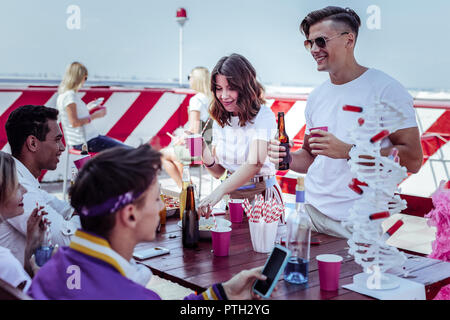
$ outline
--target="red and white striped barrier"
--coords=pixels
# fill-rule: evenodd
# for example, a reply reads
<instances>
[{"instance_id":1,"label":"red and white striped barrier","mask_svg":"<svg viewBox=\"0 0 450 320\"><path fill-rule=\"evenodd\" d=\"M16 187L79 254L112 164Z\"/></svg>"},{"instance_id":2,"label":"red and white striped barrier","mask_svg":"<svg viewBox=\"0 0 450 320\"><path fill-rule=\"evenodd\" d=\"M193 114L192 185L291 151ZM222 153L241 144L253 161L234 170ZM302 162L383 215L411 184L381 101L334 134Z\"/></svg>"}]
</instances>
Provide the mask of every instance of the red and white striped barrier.
<instances>
[{"instance_id":1,"label":"red and white striped barrier","mask_svg":"<svg viewBox=\"0 0 450 320\"><path fill-rule=\"evenodd\" d=\"M187 109L190 98L194 95L193 91L185 89L133 89L110 87L92 87L79 91L83 101L87 103L99 97L105 97L104 105L107 109L106 117L95 120L94 124L101 134L107 135L132 146L136 146L150 141L154 147L160 148L170 144L170 139L165 133L173 131L187 122ZM450 160L450 151L447 143L450 139L450 101L416 100L415 105L417 117L420 125L424 155L423 165L419 173L410 176L400 185L402 193L428 197L436 188L436 183L443 179L447 179L447 163L434 161L441 158ZM43 105L51 107L56 107L57 87L13 87L11 88L0 88L0 149L9 150L4 126L9 115L15 108L26 104ZM279 111L285 111L286 126L289 137L294 140L296 149L301 147L305 130L304 112L306 105L307 95L277 95L267 94L267 102L275 114ZM288 178L297 176L296 172L279 172L280 181L285 192L295 193L295 180ZM63 172L64 154L56 171L45 173L44 181L53 181L62 179Z\"/></svg>"}]
</instances>

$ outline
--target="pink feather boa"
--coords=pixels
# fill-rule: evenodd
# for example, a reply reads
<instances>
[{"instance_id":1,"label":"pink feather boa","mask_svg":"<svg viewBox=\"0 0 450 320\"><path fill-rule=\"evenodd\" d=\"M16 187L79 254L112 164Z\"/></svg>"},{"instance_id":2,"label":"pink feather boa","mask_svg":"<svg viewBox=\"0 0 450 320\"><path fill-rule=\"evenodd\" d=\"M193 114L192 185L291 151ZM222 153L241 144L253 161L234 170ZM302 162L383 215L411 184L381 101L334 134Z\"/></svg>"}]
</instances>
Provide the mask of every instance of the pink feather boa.
<instances>
[{"instance_id":1,"label":"pink feather boa","mask_svg":"<svg viewBox=\"0 0 450 320\"><path fill-rule=\"evenodd\" d=\"M450 189L446 188L445 182L441 182L439 188L433 193L432 198L434 209L427 214L424 218L429 218L428 225L436 227L436 239L432 244L432 253L428 256L431 258L449 262L450 260ZM450 300L450 284L441 289L434 299L435 300Z\"/></svg>"}]
</instances>

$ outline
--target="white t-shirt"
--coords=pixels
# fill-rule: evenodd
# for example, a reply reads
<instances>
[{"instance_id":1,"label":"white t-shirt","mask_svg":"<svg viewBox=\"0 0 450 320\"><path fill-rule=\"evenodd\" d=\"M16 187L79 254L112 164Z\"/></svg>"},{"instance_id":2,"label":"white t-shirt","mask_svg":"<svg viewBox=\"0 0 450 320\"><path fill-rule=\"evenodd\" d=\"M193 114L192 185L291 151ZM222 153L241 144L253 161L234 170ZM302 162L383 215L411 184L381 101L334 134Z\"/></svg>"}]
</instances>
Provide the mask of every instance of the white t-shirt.
<instances>
[{"instance_id":1,"label":"white t-shirt","mask_svg":"<svg viewBox=\"0 0 450 320\"><path fill-rule=\"evenodd\" d=\"M188 112L193 111L199 111L200 113L200 120L204 122L206 122L209 116L208 110L210 101L206 95L200 92L190 98Z\"/></svg>"},{"instance_id":2,"label":"white t-shirt","mask_svg":"<svg viewBox=\"0 0 450 320\"><path fill-rule=\"evenodd\" d=\"M229 171L234 172L241 166L246 163L249 153L251 143L255 140L261 140L269 142L276 134L277 128L275 117L271 109L266 106L261 106L257 116L253 119L252 123L248 122L244 127L239 127L239 117L231 117L231 125L226 125L222 128L214 121L212 133L213 137L212 145L216 147L216 157L221 165ZM274 166L267 157L261 169L257 175L274 175L276 171Z\"/></svg>"},{"instance_id":3,"label":"white t-shirt","mask_svg":"<svg viewBox=\"0 0 450 320\"><path fill-rule=\"evenodd\" d=\"M26 284L23 290L25 293L31 285L31 279L24 269L20 262L12 255L9 249L0 246L0 278L8 283L14 287L16 287L23 282L26 281Z\"/></svg>"},{"instance_id":4,"label":"white t-shirt","mask_svg":"<svg viewBox=\"0 0 450 320\"><path fill-rule=\"evenodd\" d=\"M89 117L89 112L87 107L78 94L73 90L68 90L58 96L57 101L57 107L59 111L59 115L63 128L64 132L64 136L70 145L77 145L82 144L99 135L99 133L93 124L89 123L79 127L74 128L70 123L68 116L66 107L71 103L75 103L77 111L77 117L81 119Z\"/></svg>"},{"instance_id":5,"label":"white t-shirt","mask_svg":"<svg viewBox=\"0 0 450 320\"><path fill-rule=\"evenodd\" d=\"M346 143L353 143L349 138L349 130L357 121L360 117L360 113L343 111L342 106L347 105L370 107L374 102L376 97L392 103L402 111L407 119L403 124L398 126L396 130L413 127L417 127L413 99L404 87L396 80L381 71L374 69L369 69L358 78L343 85L335 85L328 80L315 89L309 96L305 112L306 124L305 134L310 135L310 128L327 126L330 133ZM334 159L318 155L308 170L305 181L305 201L310 204L329 217L339 221L346 220L349 215L349 210L360 196L350 189L348 185L354 176L346 159ZM388 137L381 141L381 148L393 146Z\"/></svg>"}]
</instances>

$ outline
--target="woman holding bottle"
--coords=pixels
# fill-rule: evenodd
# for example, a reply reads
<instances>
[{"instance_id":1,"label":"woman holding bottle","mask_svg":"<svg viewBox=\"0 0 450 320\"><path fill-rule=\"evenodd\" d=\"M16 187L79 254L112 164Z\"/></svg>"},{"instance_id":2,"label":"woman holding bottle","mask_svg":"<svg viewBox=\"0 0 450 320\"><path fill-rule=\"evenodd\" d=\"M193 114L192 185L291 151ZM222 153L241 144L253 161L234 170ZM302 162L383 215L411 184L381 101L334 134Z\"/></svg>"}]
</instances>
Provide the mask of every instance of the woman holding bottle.
<instances>
[{"instance_id":1,"label":"woman holding bottle","mask_svg":"<svg viewBox=\"0 0 450 320\"><path fill-rule=\"evenodd\" d=\"M266 199L275 198L278 202L282 202L281 190L275 178L276 169L267 156L267 149L269 141L278 132L274 114L269 107L265 106L264 89L257 79L255 70L246 58L238 54L222 57L214 68L211 75L211 89L214 98L210 110L210 115L214 120L212 132L212 152L204 141L203 146L202 160L208 170L214 177L219 178L227 172L227 179L199 204L199 213L208 217L213 207L228 193L232 199L239 199L248 198L251 202L255 195L262 194Z\"/></svg>"}]
</instances>

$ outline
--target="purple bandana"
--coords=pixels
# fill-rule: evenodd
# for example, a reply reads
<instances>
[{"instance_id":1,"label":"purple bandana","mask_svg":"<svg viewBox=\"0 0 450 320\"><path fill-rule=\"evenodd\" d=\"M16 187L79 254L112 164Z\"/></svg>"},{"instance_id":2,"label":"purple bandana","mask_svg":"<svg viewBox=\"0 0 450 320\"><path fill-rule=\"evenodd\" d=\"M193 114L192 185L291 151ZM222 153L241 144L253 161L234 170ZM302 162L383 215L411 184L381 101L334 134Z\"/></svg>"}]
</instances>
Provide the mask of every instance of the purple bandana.
<instances>
[{"instance_id":1,"label":"purple bandana","mask_svg":"<svg viewBox=\"0 0 450 320\"><path fill-rule=\"evenodd\" d=\"M126 205L131 203L141 196L144 191L135 193L132 191L127 192L127 193L111 198L107 200L103 203L89 208L83 206L81 210L82 215L91 217L109 214L114 212L118 210Z\"/></svg>"}]
</instances>

